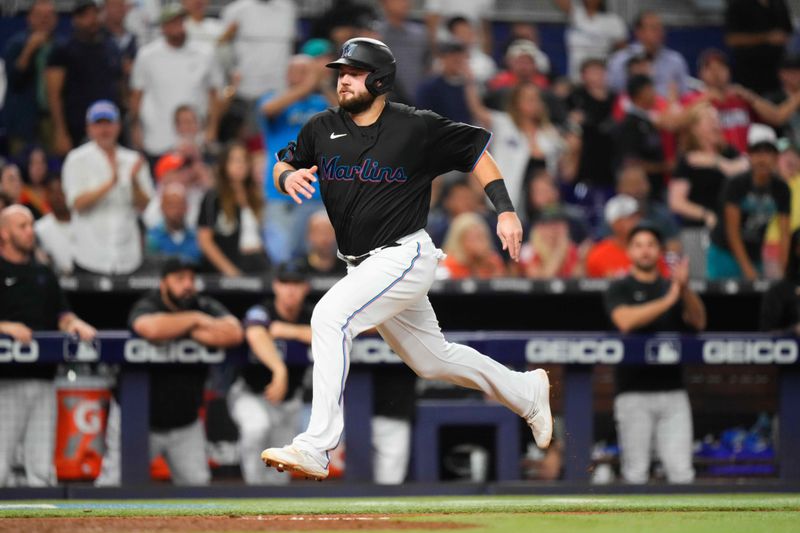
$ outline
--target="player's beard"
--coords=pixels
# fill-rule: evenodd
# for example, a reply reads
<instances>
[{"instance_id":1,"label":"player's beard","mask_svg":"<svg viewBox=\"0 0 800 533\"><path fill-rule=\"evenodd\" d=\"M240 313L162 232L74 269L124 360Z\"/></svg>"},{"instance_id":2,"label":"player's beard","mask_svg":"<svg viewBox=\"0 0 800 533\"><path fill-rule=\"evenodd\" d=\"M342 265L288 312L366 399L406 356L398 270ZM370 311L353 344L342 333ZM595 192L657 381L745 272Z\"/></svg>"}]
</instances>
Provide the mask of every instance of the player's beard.
<instances>
[{"instance_id":1,"label":"player's beard","mask_svg":"<svg viewBox=\"0 0 800 533\"><path fill-rule=\"evenodd\" d=\"M341 108L351 114L357 115L366 111L371 107L376 98L377 97L368 92L364 92L366 93L356 96L344 100L340 94L338 100Z\"/></svg>"},{"instance_id":2,"label":"player's beard","mask_svg":"<svg viewBox=\"0 0 800 533\"><path fill-rule=\"evenodd\" d=\"M190 310L194 309L197 301L197 297L195 293L191 293L185 296L181 297L175 294L170 290L166 288L166 293L167 297L176 308L182 311Z\"/></svg>"},{"instance_id":3,"label":"player's beard","mask_svg":"<svg viewBox=\"0 0 800 533\"><path fill-rule=\"evenodd\" d=\"M646 273L651 273L657 269L658 265L657 260L653 261L646 260L648 261L639 261L634 263L635 268L640 271Z\"/></svg>"}]
</instances>

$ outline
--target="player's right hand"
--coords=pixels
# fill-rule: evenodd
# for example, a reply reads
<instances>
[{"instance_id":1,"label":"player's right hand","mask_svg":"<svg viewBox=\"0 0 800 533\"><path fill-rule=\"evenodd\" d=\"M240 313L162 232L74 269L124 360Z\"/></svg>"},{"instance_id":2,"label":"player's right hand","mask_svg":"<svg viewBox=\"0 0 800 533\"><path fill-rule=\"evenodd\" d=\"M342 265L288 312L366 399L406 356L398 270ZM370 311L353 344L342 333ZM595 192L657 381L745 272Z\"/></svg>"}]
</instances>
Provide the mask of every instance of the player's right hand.
<instances>
[{"instance_id":1,"label":"player's right hand","mask_svg":"<svg viewBox=\"0 0 800 533\"><path fill-rule=\"evenodd\" d=\"M24 324L19 322L4 322L0 329L0 333L10 336L15 340L24 344L29 344L32 340L33 331Z\"/></svg>"},{"instance_id":2,"label":"player's right hand","mask_svg":"<svg viewBox=\"0 0 800 533\"><path fill-rule=\"evenodd\" d=\"M302 204L301 195L310 200L316 189L311 184L317 181L315 174L318 168L316 164L308 169L299 169L288 175L284 183L284 187L288 195L298 204Z\"/></svg>"}]
</instances>

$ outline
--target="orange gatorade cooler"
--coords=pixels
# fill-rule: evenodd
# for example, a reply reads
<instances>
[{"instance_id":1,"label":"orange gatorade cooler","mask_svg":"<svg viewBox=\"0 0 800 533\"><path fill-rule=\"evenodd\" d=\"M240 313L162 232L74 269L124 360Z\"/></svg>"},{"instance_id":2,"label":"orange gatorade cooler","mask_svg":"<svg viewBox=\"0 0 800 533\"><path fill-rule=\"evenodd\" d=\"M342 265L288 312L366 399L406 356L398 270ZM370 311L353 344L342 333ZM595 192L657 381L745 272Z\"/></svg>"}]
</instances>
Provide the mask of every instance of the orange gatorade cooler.
<instances>
[{"instance_id":1,"label":"orange gatorade cooler","mask_svg":"<svg viewBox=\"0 0 800 533\"><path fill-rule=\"evenodd\" d=\"M73 381L56 379L57 395L57 426L55 456L56 473L59 480L94 480L100 473L102 459L105 448L105 434L110 396L107 380L89 377L79 377Z\"/></svg>"}]
</instances>

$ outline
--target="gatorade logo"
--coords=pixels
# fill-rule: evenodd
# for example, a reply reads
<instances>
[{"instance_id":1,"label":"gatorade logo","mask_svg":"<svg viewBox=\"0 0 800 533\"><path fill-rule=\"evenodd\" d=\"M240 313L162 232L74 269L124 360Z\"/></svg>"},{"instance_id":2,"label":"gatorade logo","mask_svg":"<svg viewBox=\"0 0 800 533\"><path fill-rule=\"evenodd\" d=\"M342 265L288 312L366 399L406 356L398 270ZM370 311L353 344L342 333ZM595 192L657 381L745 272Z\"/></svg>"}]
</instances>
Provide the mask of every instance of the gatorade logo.
<instances>
[{"instance_id":1,"label":"gatorade logo","mask_svg":"<svg viewBox=\"0 0 800 533\"><path fill-rule=\"evenodd\" d=\"M98 434L102 428L102 420L103 408L99 400L83 400L78 403L73 412L73 421L77 429L84 434Z\"/></svg>"},{"instance_id":2,"label":"gatorade logo","mask_svg":"<svg viewBox=\"0 0 800 533\"><path fill-rule=\"evenodd\" d=\"M225 351L219 348L215 349L208 348L192 340L185 340L175 341L160 345L153 344L143 339L131 339L125 343L124 356L125 361L131 363L198 363L211 364L223 362L225 358Z\"/></svg>"},{"instance_id":3,"label":"gatorade logo","mask_svg":"<svg viewBox=\"0 0 800 533\"><path fill-rule=\"evenodd\" d=\"M35 339L29 344L24 344L9 338L2 338L0 341L0 363L8 363L12 362L21 363L33 363L37 361L39 356L39 347L38 343Z\"/></svg>"}]
</instances>

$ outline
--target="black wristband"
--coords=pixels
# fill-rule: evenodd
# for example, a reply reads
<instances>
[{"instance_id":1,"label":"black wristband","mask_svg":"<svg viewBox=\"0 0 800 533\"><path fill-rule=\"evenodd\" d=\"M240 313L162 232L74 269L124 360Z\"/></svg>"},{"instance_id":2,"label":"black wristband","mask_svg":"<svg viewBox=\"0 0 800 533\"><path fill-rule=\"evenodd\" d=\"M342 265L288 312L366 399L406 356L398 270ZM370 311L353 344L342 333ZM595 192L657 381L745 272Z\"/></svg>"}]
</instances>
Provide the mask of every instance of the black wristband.
<instances>
[{"instance_id":1,"label":"black wristband","mask_svg":"<svg viewBox=\"0 0 800 533\"><path fill-rule=\"evenodd\" d=\"M288 177L294 170L287 169L280 174L278 178L278 187L279 191L285 194L287 192L285 188L285 182Z\"/></svg>"},{"instance_id":2,"label":"black wristband","mask_svg":"<svg viewBox=\"0 0 800 533\"><path fill-rule=\"evenodd\" d=\"M484 191L494 206L498 214L505 212L514 212L515 210L509 195L503 179L498 179L492 181L484 187Z\"/></svg>"}]
</instances>

